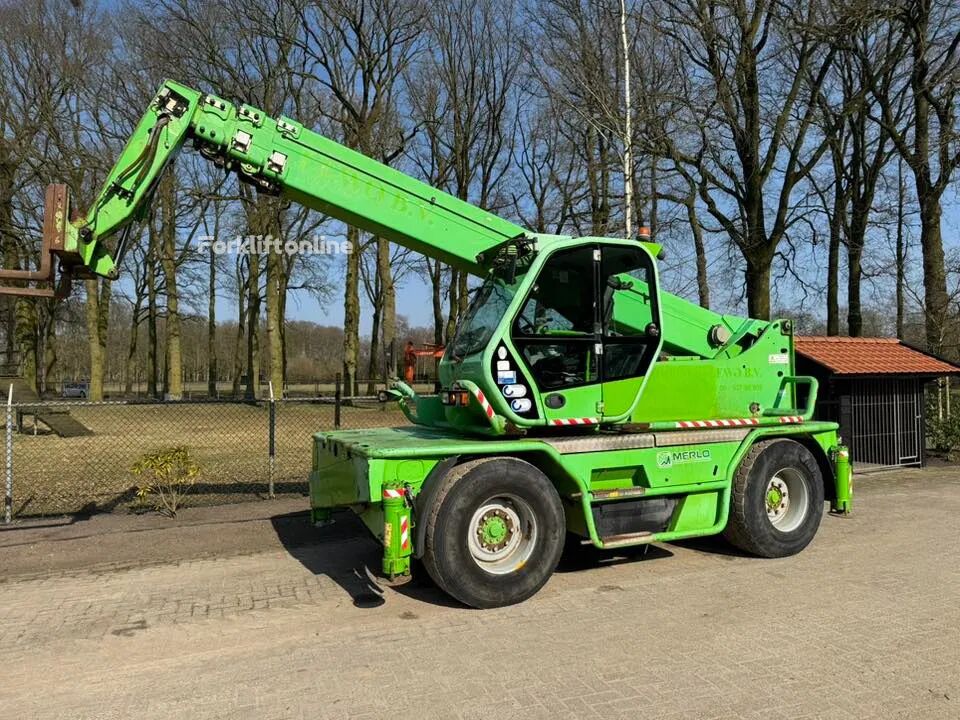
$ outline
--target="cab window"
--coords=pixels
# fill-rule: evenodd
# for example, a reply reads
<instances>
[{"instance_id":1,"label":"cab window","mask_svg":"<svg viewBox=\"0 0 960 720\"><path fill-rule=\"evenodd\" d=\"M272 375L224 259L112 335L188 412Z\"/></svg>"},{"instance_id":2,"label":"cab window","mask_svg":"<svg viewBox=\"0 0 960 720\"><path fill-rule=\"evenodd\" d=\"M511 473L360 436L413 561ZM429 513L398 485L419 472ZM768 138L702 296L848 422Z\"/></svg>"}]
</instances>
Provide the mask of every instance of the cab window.
<instances>
[{"instance_id":1,"label":"cab window","mask_svg":"<svg viewBox=\"0 0 960 720\"><path fill-rule=\"evenodd\" d=\"M541 390L554 390L599 381L599 358L595 355L597 337L596 266L593 246L582 246L574 249L557 252L547 260L514 323L513 339Z\"/></svg>"},{"instance_id":2,"label":"cab window","mask_svg":"<svg viewBox=\"0 0 960 720\"><path fill-rule=\"evenodd\" d=\"M603 380L614 380L644 375L650 366L659 336L659 328L656 322L657 315L653 267L648 255L639 249L627 246L613 245L603 247L600 274L600 310L603 341Z\"/></svg>"}]
</instances>

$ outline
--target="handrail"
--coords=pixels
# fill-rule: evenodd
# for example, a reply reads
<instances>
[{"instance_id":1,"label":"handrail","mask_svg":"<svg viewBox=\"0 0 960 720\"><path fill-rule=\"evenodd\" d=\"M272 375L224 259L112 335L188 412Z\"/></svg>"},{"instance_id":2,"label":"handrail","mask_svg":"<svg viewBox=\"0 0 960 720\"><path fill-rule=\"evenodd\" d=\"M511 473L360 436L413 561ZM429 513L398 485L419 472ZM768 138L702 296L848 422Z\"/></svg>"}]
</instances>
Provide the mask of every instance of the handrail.
<instances>
[{"instance_id":1,"label":"handrail","mask_svg":"<svg viewBox=\"0 0 960 720\"><path fill-rule=\"evenodd\" d=\"M784 376L781 381L781 387L778 393L774 406L763 410L762 415L768 417L794 415L803 417L805 421L812 419L815 408L819 385L817 379L811 376ZM795 389L803 385L809 386L805 408L784 408L779 405L785 394L787 387L792 385Z\"/></svg>"}]
</instances>

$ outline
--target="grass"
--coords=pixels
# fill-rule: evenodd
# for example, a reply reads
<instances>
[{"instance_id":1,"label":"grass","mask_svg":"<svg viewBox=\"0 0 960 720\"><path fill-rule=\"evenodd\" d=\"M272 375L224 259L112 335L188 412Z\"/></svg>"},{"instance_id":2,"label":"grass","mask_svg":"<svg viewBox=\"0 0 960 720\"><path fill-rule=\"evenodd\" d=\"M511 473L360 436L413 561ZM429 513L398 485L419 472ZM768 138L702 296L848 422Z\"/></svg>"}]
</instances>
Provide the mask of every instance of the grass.
<instances>
[{"instance_id":1,"label":"grass","mask_svg":"<svg viewBox=\"0 0 960 720\"><path fill-rule=\"evenodd\" d=\"M63 438L49 432L41 422L34 437L31 416L26 416L24 432L14 434L14 514L20 516L58 514L135 507L137 480L129 470L144 454L181 445L188 448L192 459L200 465L202 473L186 504L210 504L239 501L265 496L268 485L269 404L215 403L141 405L94 405L69 407L70 414L94 433L89 436ZM334 406L305 402L278 402L276 416L274 484L278 493L305 493L311 457L310 437L315 432L334 429ZM375 405L342 408L341 428L384 427L404 425L407 421L397 408Z\"/></svg>"}]
</instances>

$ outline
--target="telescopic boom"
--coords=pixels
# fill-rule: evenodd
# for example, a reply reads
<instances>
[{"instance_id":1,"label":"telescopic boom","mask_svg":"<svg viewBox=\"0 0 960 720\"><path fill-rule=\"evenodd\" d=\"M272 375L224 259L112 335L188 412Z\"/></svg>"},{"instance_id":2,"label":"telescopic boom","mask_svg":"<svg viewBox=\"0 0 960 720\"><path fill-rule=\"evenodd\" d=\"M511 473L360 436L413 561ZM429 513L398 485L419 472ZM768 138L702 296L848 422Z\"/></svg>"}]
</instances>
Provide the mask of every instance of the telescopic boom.
<instances>
[{"instance_id":1,"label":"telescopic boom","mask_svg":"<svg viewBox=\"0 0 960 720\"><path fill-rule=\"evenodd\" d=\"M48 193L41 267L36 271L0 271L0 279L37 282L54 280L50 255L58 256L65 275L115 277L126 245L126 230L146 213L162 170L189 140L206 157L264 192L280 195L373 234L438 259L461 270L483 275L480 256L524 235L523 228L350 149L284 117L272 118L255 106L237 105L168 80L162 85L107 178L94 204L78 218L71 217L69 197L64 186L52 186ZM25 287L4 288L11 294L24 294ZM32 294L53 294L50 290L38 290Z\"/></svg>"}]
</instances>

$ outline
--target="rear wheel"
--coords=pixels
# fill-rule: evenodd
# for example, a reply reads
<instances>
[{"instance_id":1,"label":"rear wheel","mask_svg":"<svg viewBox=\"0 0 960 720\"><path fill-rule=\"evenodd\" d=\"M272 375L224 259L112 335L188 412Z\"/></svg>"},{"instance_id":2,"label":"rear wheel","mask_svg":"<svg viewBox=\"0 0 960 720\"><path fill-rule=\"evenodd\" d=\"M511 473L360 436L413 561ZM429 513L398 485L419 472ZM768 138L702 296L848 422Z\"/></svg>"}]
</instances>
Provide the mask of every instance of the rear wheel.
<instances>
[{"instance_id":1,"label":"rear wheel","mask_svg":"<svg viewBox=\"0 0 960 720\"><path fill-rule=\"evenodd\" d=\"M435 582L448 593L465 604L480 608L497 607L522 602L537 592L546 582L555 569L563 547L565 527L562 505L556 490L543 473L529 463L513 458L490 458L471 461L453 468L444 479L426 518L424 565Z\"/></svg>"},{"instance_id":2,"label":"rear wheel","mask_svg":"<svg viewBox=\"0 0 960 720\"><path fill-rule=\"evenodd\" d=\"M796 441L784 438L759 442L750 449L739 467L733 484L729 520L723 535L733 544L743 550L764 557L782 557L795 554L807 546L816 533L822 517L824 497L823 479L816 459L808 449Z\"/></svg>"}]
</instances>

